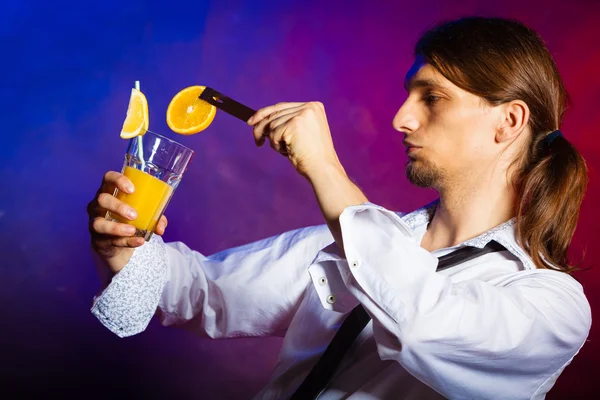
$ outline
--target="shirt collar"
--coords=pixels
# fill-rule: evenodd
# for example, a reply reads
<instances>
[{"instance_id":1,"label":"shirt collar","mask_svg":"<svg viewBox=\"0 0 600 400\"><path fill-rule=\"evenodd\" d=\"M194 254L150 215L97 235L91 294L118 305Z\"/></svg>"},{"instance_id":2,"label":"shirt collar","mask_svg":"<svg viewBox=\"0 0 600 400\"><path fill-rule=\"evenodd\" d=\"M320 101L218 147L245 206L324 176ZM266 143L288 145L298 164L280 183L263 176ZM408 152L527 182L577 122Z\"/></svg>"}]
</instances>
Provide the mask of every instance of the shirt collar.
<instances>
[{"instance_id":1,"label":"shirt collar","mask_svg":"<svg viewBox=\"0 0 600 400\"><path fill-rule=\"evenodd\" d=\"M506 249L520 260L526 269L531 270L535 270L536 268L532 260L522 247L518 243L516 233L516 219L513 218L471 239L465 241L454 247L460 247L469 246L483 248L488 243L493 240L503 245ZM438 198L432 202L419 209L407 214L399 214L402 220L419 236L420 233L419 242L425 232L439 202Z\"/></svg>"}]
</instances>

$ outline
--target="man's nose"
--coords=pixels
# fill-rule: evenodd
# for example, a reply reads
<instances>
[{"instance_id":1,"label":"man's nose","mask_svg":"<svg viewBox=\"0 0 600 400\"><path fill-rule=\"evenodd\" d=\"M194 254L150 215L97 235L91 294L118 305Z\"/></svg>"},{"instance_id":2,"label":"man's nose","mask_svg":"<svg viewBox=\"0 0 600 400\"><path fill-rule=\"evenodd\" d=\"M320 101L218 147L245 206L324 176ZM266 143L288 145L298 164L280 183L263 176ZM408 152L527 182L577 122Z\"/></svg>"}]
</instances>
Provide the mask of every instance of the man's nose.
<instances>
[{"instance_id":1,"label":"man's nose","mask_svg":"<svg viewBox=\"0 0 600 400\"><path fill-rule=\"evenodd\" d=\"M400 108L397 112L393 120L393 127L395 130L405 134L408 134L414 131L418 128L418 120L415 115L414 108L407 100Z\"/></svg>"}]
</instances>

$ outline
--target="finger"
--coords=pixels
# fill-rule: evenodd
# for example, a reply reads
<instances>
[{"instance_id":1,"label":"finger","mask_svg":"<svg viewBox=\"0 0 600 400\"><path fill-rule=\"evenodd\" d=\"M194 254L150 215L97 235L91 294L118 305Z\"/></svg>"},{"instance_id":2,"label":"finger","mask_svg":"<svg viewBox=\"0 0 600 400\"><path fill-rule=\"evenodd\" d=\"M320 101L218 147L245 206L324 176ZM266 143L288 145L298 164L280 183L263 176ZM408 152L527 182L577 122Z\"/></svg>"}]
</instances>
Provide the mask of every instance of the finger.
<instances>
[{"instance_id":1,"label":"finger","mask_svg":"<svg viewBox=\"0 0 600 400\"><path fill-rule=\"evenodd\" d=\"M292 108L298 107L304 104L304 102L283 102L275 105L266 107L259 110L248 120L248 125L255 125L262 120L268 116L276 112L287 109Z\"/></svg>"},{"instance_id":2,"label":"finger","mask_svg":"<svg viewBox=\"0 0 600 400\"><path fill-rule=\"evenodd\" d=\"M105 210L102 210L98 203L98 197L103 193L109 193L114 194L115 188L110 182L110 176L108 181L106 177L114 171L112 171L104 175L100 187L96 192L94 198L87 204L86 210L90 219L102 214L103 211L106 212Z\"/></svg>"},{"instance_id":3,"label":"finger","mask_svg":"<svg viewBox=\"0 0 600 400\"><path fill-rule=\"evenodd\" d=\"M110 252L114 254L118 248L133 248L138 247L144 244L145 240L141 237L118 237L104 236L100 239L95 241L93 244L94 249L100 253L110 256Z\"/></svg>"},{"instance_id":4,"label":"finger","mask_svg":"<svg viewBox=\"0 0 600 400\"><path fill-rule=\"evenodd\" d=\"M108 171L104 176L101 189L101 192L113 194L115 188L126 193L130 194L134 192L135 188L131 180L121 173L114 171Z\"/></svg>"},{"instance_id":5,"label":"finger","mask_svg":"<svg viewBox=\"0 0 600 400\"><path fill-rule=\"evenodd\" d=\"M283 155L283 156L288 157L288 153L287 149L289 144L288 141L292 139L291 135L285 133L289 133L289 124L282 124L273 131L268 137L270 144L271 148Z\"/></svg>"},{"instance_id":6,"label":"finger","mask_svg":"<svg viewBox=\"0 0 600 400\"><path fill-rule=\"evenodd\" d=\"M262 135L266 135L271 130L275 130L276 126L280 124L274 125L275 121L290 114L294 114L301 110L305 106L300 104L300 106L283 109L272 113L254 125L254 132L257 139Z\"/></svg>"},{"instance_id":7,"label":"finger","mask_svg":"<svg viewBox=\"0 0 600 400\"><path fill-rule=\"evenodd\" d=\"M106 210L125 218L130 220L134 220L138 217L136 210L122 201L118 199L110 194L106 193L101 193L98 197L98 204L100 208Z\"/></svg>"},{"instance_id":8,"label":"finger","mask_svg":"<svg viewBox=\"0 0 600 400\"><path fill-rule=\"evenodd\" d=\"M91 224L91 230L92 234L97 235L109 235L119 237L130 237L134 235L136 231L135 227L131 225L116 222L108 220L102 217L96 217Z\"/></svg>"},{"instance_id":9,"label":"finger","mask_svg":"<svg viewBox=\"0 0 600 400\"><path fill-rule=\"evenodd\" d=\"M300 114L301 107L296 107L296 108L285 110L289 111L283 114L279 114L279 116L275 118L270 117L265 119L255 126L254 131L254 136L256 145L260 147L264 144L265 137L268 136L280 126L284 124L291 119L296 116Z\"/></svg>"},{"instance_id":10,"label":"finger","mask_svg":"<svg viewBox=\"0 0 600 400\"><path fill-rule=\"evenodd\" d=\"M98 195L100 194L97 194L92 201L89 202L86 208L87 213L89 218L92 219L97 216L101 215L102 211L98 204Z\"/></svg>"},{"instance_id":11,"label":"finger","mask_svg":"<svg viewBox=\"0 0 600 400\"><path fill-rule=\"evenodd\" d=\"M159 235L163 235L168 224L168 220L167 220L166 216L163 215L159 220L159 221L157 224L155 231L155 233Z\"/></svg>"}]
</instances>

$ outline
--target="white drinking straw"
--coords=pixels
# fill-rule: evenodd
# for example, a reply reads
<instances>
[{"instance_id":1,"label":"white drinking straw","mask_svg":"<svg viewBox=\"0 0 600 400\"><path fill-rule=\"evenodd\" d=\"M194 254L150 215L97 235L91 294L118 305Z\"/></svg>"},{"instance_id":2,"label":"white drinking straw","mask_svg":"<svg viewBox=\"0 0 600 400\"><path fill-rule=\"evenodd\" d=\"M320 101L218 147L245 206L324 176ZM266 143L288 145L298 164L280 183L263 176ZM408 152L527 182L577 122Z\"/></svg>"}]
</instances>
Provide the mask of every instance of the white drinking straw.
<instances>
[{"instance_id":1,"label":"white drinking straw","mask_svg":"<svg viewBox=\"0 0 600 400\"><path fill-rule=\"evenodd\" d=\"M137 137L138 145L138 156L141 162L142 166L142 171L146 170L145 169L145 163L143 155L143 148L142 135L138 135ZM134 85L135 89L139 91L140 89L140 81L136 80Z\"/></svg>"}]
</instances>

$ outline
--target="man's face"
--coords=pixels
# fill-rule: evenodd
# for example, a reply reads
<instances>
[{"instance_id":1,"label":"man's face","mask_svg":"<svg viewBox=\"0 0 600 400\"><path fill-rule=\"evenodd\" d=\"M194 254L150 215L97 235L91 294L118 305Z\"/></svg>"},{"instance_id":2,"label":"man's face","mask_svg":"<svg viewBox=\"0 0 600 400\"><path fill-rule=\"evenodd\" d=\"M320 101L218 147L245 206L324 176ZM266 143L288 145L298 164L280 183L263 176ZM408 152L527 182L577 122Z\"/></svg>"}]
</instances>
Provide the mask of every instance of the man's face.
<instances>
[{"instance_id":1,"label":"man's face","mask_svg":"<svg viewBox=\"0 0 600 400\"><path fill-rule=\"evenodd\" d=\"M497 150L494 145L497 128L502 120L498 109L485 104L483 99L461 89L442 76L437 70L419 58L415 62L406 77L405 82L408 97L393 119L393 127L405 135L404 143L407 148L408 161L406 165L407 178L415 185L442 189L448 185L453 185L471 181L473 177L483 178L485 174L497 159Z\"/></svg>"}]
</instances>

